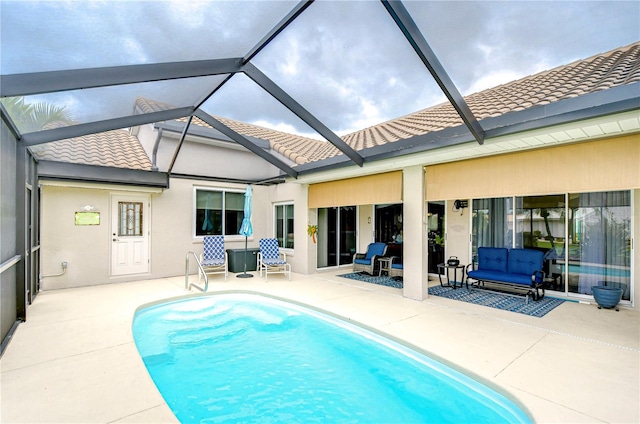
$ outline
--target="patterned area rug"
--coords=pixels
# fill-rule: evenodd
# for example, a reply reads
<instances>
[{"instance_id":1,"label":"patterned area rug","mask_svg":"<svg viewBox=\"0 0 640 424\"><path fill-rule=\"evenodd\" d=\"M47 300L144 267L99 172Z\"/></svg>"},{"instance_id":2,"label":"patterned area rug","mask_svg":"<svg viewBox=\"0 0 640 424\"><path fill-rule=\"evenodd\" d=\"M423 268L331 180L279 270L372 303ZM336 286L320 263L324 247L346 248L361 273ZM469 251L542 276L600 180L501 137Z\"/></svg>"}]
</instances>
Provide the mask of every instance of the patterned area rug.
<instances>
[{"instance_id":1,"label":"patterned area rug","mask_svg":"<svg viewBox=\"0 0 640 424\"><path fill-rule=\"evenodd\" d=\"M393 278L386 276L372 276L365 273L350 273L346 274L338 275L338 276L345 278L376 284L382 285L395 288L403 288L403 284L402 280L397 280Z\"/></svg>"},{"instance_id":2,"label":"patterned area rug","mask_svg":"<svg viewBox=\"0 0 640 424\"><path fill-rule=\"evenodd\" d=\"M529 300L527 305L524 297L518 297L502 295L494 293L484 292L480 290L469 291L465 288L459 288L455 290L449 287L444 287L437 285L429 288L428 294L466 302L519 313L537 317L542 317L565 301L558 299L545 296L542 300L538 301Z\"/></svg>"}]
</instances>

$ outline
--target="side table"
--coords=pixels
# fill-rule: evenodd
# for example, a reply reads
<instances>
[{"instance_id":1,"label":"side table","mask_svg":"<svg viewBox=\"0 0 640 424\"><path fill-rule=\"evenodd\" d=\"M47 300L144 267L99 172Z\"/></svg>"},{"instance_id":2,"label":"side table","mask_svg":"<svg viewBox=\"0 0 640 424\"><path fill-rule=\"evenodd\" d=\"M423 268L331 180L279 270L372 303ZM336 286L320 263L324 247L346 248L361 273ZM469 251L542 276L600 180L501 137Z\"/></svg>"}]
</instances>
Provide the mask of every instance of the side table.
<instances>
[{"instance_id":1,"label":"side table","mask_svg":"<svg viewBox=\"0 0 640 424\"><path fill-rule=\"evenodd\" d=\"M385 271L389 276L390 267L392 258L388 257L378 257L377 260L379 263L379 276L382 276L382 272Z\"/></svg>"},{"instance_id":2,"label":"side table","mask_svg":"<svg viewBox=\"0 0 640 424\"><path fill-rule=\"evenodd\" d=\"M455 266L442 263L437 265L440 284L443 287L451 287L455 290L459 284L461 288L465 282L465 265L457 265ZM446 284L443 283L442 278L443 275L446 275ZM458 270L460 270L461 277L458 281ZM468 287L468 281L467 283L467 289Z\"/></svg>"}]
</instances>

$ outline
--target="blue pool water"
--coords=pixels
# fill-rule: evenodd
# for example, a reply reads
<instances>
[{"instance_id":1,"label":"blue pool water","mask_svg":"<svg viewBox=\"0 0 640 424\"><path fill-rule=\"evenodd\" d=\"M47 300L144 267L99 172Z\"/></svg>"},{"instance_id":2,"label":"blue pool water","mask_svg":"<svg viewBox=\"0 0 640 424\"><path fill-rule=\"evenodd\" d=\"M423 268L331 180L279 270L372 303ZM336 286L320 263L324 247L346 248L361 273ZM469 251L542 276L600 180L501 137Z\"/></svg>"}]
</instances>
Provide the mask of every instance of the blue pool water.
<instances>
[{"instance_id":1,"label":"blue pool water","mask_svg":"<svg viewBox=\"0 0 640 424\"><path fill-rule=\"evenodd\" d=\"M445 422L531 422L530 418L509 399L472 379L428 357L352 324L300 306L257 295L241 294L221 294L200 297L147 307L138 311L134 319L133 332L136 345L153 380L176 417L183 423L254 422L392 423Z\"/></svg>"}]
</instances>

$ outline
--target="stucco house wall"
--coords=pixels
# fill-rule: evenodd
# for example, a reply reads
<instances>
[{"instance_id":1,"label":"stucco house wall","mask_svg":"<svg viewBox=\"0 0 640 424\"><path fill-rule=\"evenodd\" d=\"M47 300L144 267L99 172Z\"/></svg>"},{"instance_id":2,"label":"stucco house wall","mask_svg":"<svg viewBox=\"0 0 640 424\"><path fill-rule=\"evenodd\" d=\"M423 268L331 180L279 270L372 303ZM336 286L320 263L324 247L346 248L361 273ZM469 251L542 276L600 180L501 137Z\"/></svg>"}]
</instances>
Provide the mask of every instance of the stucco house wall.
<instances>
[{"instance_id":1,"label":"stucco house wall","mask_svg":"<svg viewBox=\"0 0 640 424\"><path fill-rule=\"evenodd\" d=\"M185 268L185 257L188 251L202 252L202 238L193 236L193 205L194 187L245 191L245 184L217 183L183 179L171 179L171 188L166 190L53 181L42 181L42 206L44 212L42 218L42 270L41 289L46 290L182 275ZM148 273L117 276L110 276L110 266L112 238L111 233L111 196L133 194L149 195L151 200L150 227L150 265ZM272 236L272 209L267 187L255 186L253 190L254 212L252 221L254 233L248 240L248 247L257 247L259 238ZM101 214L99 226L75 226L74 215L88 205ZM225 240L225 249L244 249L245 239L241 236L227 236ZM67 262L67 268L63 275L54 275L62 272L61 262ZM197 267L192 261L191 272L195 274ZM301 264L293 264L294 270L304 266Z\"/></svg>"},{"instance_id":2,"label":"stucco house wall","mask_svg":"<svg viewBox=\"0 0 640 424\"><path fill-rule=\"evenodd\" d=\"M175 174L198 175L210 175L214 169L216 175L223 175L227 178L241 180L246 178L248 169L253 177L258 180L272 178L278 176L280 172L278 168L236 143L201 138L189 135L181 147L181 149L171 172ZM137 136L150 159L155 161L154 165L161 171L166 172L169 168L179 144L181 134L163 130L161 140L157 143L158 131L151 124L137 128ZM265 142L265 152L269 152L268 143ZM279 156L279 160L292 163Z\"/></svg>"},{"instance_id":3,"label":"stucco house wall","mask_svg":"<svg viewBox=\"0 0 640 424\"><path fill-rule=\"evenodd\" d=\"M115 194L140 193L140 189L124 190L123 187L80 183L70 183L55 181L41 181L42 189L41 247L42 255L42 266L41 289L45 290L96 285L120 281L128 281L127 277L110 277L111 219L110 195ZM100 213L100 225L75 226L75 212L83 211L85 206L91 206L93 210ZM63 272L61 262L67 262L67 268L62 275L55 275ZM139 276L139 279L152 278L150 274Z\"/></svg>"}]
</instances>

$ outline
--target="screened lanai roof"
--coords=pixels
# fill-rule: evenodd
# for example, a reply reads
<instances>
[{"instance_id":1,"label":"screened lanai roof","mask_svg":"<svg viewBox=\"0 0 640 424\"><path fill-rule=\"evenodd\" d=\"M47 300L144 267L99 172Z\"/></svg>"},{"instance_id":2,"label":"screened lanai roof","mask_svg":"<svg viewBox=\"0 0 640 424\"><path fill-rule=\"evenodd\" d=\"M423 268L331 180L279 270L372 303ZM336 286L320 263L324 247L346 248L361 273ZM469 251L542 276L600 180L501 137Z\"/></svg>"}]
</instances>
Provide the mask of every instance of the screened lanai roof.
<instances>
[{"instance_id":1,"label":"screened lanai roof","mask_svg":"<svg viewBox=\"0 0 640 424\"><path fill-rule=\"evenodd\" d=\"M228 129L230 121L252 124L315 140L294 174L346 163L357 164L417 150L475 141L479 146L489 137L522 130L522 116L486 127L486 119L494 116L490 105L481 111L471 100L474 93L636 42L640 37L640 5L636 2L457 2L317 1L313 2L267 1L151 1L109 2L0 1L1 34L0 93L3 98L22 97L26 103L45 103L65 108L72 116L73 126L33 130L21 129L19 112L5 108L22 142L30 146L143 124L194 116L220 129ZM410 140L416 135L385 123L443 104L450 118L458 121L454 131L434 140L417 139L403 144L388 141ZM539 122L542 127L570 118L572 112L589 108L593 116L637 108L637 85L628 80L628 93L597 99L593 105L573 102L561 117ZM166 109L134 114L134 105L141 97L172 106ZM290 169L240 135L236 141L290 174ZM425 127L441 125L427 115L420 124Z\"/></svg>"}]
</instances>

